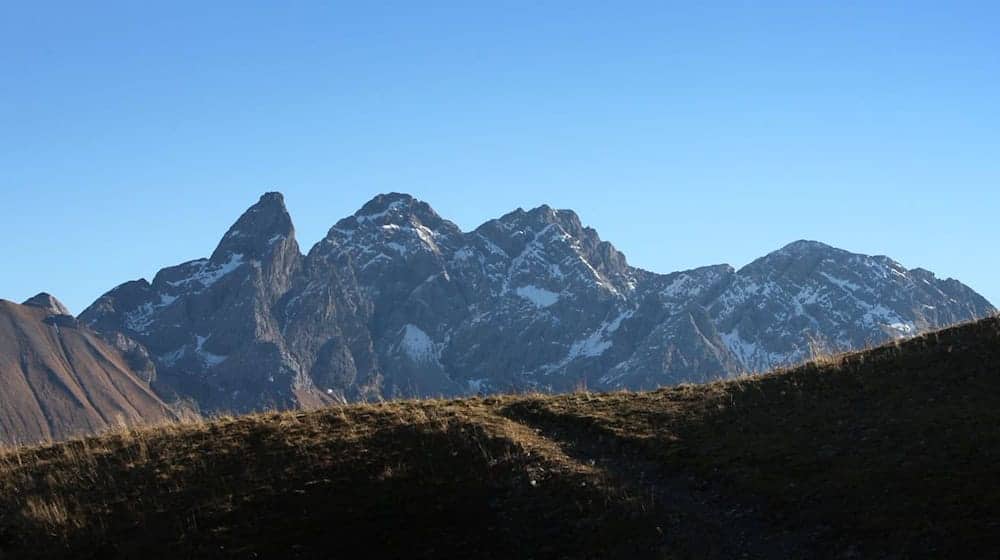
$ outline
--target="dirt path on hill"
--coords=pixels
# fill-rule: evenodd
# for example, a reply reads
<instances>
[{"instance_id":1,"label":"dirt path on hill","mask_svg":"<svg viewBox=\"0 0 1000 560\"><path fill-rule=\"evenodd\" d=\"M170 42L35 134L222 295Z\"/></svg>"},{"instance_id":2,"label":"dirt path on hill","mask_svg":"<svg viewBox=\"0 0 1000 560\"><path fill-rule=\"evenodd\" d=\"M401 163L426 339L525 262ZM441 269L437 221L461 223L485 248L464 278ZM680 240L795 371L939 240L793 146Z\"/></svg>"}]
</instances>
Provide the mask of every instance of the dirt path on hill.
<instances>
[{"instance_id":1,"label":"dirt path on hill","mask_svg":"<svg viewBox=\"0 0 1000 560\"><path fill-rule=\"evenodd\" d=\"M572 428L564 418L543 414L514 405L500 409L500 414L524 426L558 446L562 455L603 472L607 480L618 487L618 492L638 495L650 510L663 534L665 548L681 557L700 558L808 558L825 556L818 549L815 535L793 533L778 527L764 514L762 505L733 500L723 495L708 482L693 475L667 472L660 464L643 456L642 452L612 433L595 430L593 426Z\"/></svg>"}]
</instances>

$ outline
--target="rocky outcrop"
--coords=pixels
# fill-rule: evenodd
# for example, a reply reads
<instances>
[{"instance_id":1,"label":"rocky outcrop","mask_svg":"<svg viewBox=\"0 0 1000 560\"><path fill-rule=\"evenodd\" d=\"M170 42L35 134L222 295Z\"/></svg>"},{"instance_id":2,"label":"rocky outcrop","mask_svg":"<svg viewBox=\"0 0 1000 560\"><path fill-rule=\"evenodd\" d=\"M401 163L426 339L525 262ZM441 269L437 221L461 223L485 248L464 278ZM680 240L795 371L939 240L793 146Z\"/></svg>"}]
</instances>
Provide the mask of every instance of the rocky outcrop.
<instances>
[{"instance_id":1,"label":"rocky outcrop","mask_svg":"<svg viewBox=\"0 0 1000 560\"><path fill-rule=\"evenodd\" d=\"M308 374L290 352L282 331L282 298L289 293L303 265L290 218L279 193L267 193L235 222L208 259L199 259L161 270L150 284L144 280L126 283L106 294L81 314L80 320L105 333L122 334L144 346L156 367L155 388L168 397L189 397L212 410L240 411L270 407L285 408L307 402L321 405L327 399L315 389Z\"/></svg>"},{"instance_id":2,"label":"rocky outcrop","mask_svg":"<svg viewBox=\"0 0 1000 560\"><path fill-rule=\"evenodd\" d=\"M41 308L53 315L72 316L71 312L56 298L47 292L42 292L23 302L22 305L37 307Z\"/></svg>"}]
</instances>

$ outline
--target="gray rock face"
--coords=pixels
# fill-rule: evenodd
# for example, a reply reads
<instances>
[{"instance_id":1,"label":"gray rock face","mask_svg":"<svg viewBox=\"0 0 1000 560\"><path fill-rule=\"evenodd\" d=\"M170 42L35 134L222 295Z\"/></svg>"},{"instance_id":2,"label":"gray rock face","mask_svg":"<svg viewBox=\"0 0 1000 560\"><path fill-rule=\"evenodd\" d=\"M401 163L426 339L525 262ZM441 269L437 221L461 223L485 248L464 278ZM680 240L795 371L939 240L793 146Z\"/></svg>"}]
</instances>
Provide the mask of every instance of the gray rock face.
<instances>
[{"instance_id":1,"label":"gray rock face","mask_svg":"<svg viewBox=\"0 0 1000 560\"><path fill-rule=\"evenodd\" d=\"M104 295L80 315L80 320L104 333L121 333L145 347L156 367L154 387L164 395L192 398L208 410L246 410L270 407L283 408L303 403L320 403L324 401L290 352L282 333L279 299L288 292L303 263L294 235L294 230L280 194L268 192L233 225L208 259L200 259L161 270L150 284L144 280L129 282Z\"/></svg>"},{"instance_id":2,"label":"gray rock face","mask_svg":"<svg viewBox=\"0 0 1000 560\"><path fill-rule=\"evenodd\" d=\"M57 298L46 292L42 292L25 301L21 304L30 306L43 308L54 315L72 315L70 311Z\"/></svg>"},{"instance_id":3,"label":"gray rock face","mask_svg":"<svg viewBox=\"0 0 1000 560\"><path fill-rule=\"evenodd\" d=\"M986 300L955 280L939 280L923 269L908 270L890 259L853 254L814 242L795 242L736 271L727 264L662 275L629 266L624 256L570 211L545 207L515 211L466 233L437 214L429 205L400 193L380 195L337 224L303 257L280 193L268 193L235 223L210 257L163 269L150 284L144 280L125 283L100 298L79 317L144 364L144 373L162 393L195 399L204 409L237 411L385 397L455 395L495 391L642 388L724 377L799 362L818 349L830 351L853 349L994 312Z\"/></svg>"}]
</instances>

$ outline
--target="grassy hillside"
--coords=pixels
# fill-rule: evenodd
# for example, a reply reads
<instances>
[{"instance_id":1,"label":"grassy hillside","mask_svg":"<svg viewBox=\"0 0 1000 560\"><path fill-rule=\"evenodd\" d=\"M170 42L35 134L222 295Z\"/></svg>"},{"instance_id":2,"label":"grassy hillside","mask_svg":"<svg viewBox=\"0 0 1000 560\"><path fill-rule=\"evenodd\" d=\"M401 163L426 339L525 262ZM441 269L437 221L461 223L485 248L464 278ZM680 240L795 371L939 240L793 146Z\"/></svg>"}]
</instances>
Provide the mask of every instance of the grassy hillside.
<instances>
[{"instance_id":1,"label":"grassy hillside","mask_svg":"<svg viewBox=\"0 0 1000 560\"><path fill-rule=\"evenodd\" d=\"M812 557L848 558L996 556L1000 549L1000 488L996 484L1000 437L1000 320L990 319L860 353L831 358L788 371L733 381L639 393L518 396L452 401L397 402L255 416L121 432L56 445L8 450L0 458L0 556L132 557L344 557L358 551L380 557L597 558Z\"/></svg>"}]
</instances>

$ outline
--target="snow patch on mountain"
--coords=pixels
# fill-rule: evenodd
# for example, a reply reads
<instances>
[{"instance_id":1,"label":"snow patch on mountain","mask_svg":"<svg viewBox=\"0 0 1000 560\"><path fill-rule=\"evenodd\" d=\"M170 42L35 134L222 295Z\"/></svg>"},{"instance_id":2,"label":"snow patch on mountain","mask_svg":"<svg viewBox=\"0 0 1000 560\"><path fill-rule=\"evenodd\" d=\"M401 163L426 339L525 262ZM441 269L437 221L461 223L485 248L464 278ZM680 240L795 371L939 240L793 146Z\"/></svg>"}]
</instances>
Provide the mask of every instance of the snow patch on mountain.
<instances>
[{"instance_id":1,"label":"snow patch on mountain","mask_svg":"<svg viewBox=\"0 0 1000 560\"><path fill-rule=\"evenodd\" d=\"M487 378L479 378L475 379L468 379L467 384L470 393L475 394L479 394L483 392L486 387L488 387L489 379Z\"/></svg>"},{"instance_id":2,"label":"snow patch on mountain","mask_svg":"<svg viewBox=\"0 0 1000 560\"><path fill-rule=\"evenodd\" d=\"M156 321L156 313L162 308L168 307L178 299L178 296L166 294L160 294L158 303L147 302L135 309L124 314L124 324L126 328L138 333L146 333L151 325Z\"/></svg>"},{"instance_id":3,"label":"snow patch on mountain","mask_svg":"<svg viewBox=\"0 0 1000 560\"><path fill-rule=\"evenodd\" d=\"M370 214L364 215L356 215L355 220L359 225L367 222L374 222L386 216L394 213L405 207L407 204L405 200L396 200L389 204L384 210Z\"/></svg>"},{"instance_id":4,"label":"snow patch on mountain","mask_svg":"<svg viewBox=\"0 0 1000 560\"><path fill-rule=\"evenodd\" d=\"M721 333L720 337L724 344L737 359L747 372L757 372L766 371L787 362L790 357L780 353L769 352L757 343L743 339L738 328L728 333Z\"/></svg>"},{"instance_id":5,"label":"snow patch on mountain","mask_svg":"<svg viewBox=\"0 0 1000 560\"><path fill-rule=\"evenodd\" d=\"M611 340L604 340L604 333L599 330L595 330L591 335L584 339L576 341L569 349L568 361L572 361L578 358L599 356L605 352L608 348L611 348Z\"/></svg>"},{"instance_id":6,"label":"snow patch on mountain","mask_svg":"<svg viewBox=\"0 0 1000 560\"><path fill-rule=\"evenodd\" d=\"M196 346L195 351L206 365L207 366L212 367L220 364L225 361L228 357L214 354L203 349L204 343L211 337L207 337L196 335Z\"/></svg>"},{"instance_id":7,"label":"snow patch on mountain","mask_svg":"<svg viewBox=\"0 0 1000 560\"><path fill-rule=\"evenodd\" d=\"M421 241L433 252L440 253L440 250L435 240L436 233L422 224L414 224L413 229Z\"/></svg>"},{"instance_id":8,"label":"snow patch on mountain","mask_svg":"<svg viewBox=\"0 0 1000 560\"><path fill-rule=\"evenodd\" d=\"M899 334L897 335L903 337L908 337L917 334L917 330L915 326L911 323L906 323L900 322L898 323L892 323L887 326L892 330Z\"/></svg>"},{"instance_id":9,"label":"snow patch on mountain","mask_svg":"<svg viewBox=\"0 0 1000 560\"><path fill-rule=\"evenodd\" d=\"M567 363L581 357L595 357L601 355L612 346L612 342L608 340L604 339L604 333L600 328L592 333L585 339L577 341L571 346L567 355Z\"/></svg>"},{"instance_id":10,"label":"snow patch on mountain","mask_svg":"<svg viewBox=\"0 0 1000 560\"><path fill-rule=\"evenodd\" d=\"M603 322L585 338L576 341L571 344L564 358L558 362L544 365L539 369L545 374L550 374L564 368L569 364L578 359L595 358L602 355L614 345L608 337L617 331L623 322L634 315L634 311L629 310L621 313L612 320Z\"/></svg>"},{"instance_id":11,"label":"snow patch on mountain","mask_svg":"<svg viewBox=\"0 0 1000 560\"><path fill-rule=\"evenodd\" d=\"M670 284L660 291L660 295L670 298L685 296L689 297L698 294L703 288L702 284L698 282L688 274L679 274Z\"/></svg>"},{"instance_id":12,"label":"snow patch on mountain","mask_svg":"<svg viewBox=\"0 0 1000 560\"><path fill-rule=\"evenodd\" d=\"M168 284L174 287L187 288L196 283L199 291L209 287L225 276L237 269L244 264L244 258L242 254L236 253L230 253L228 261L215 265L211 264L208 260L195 261L196 269L190 276L176 281L167 281Z\"/></svg>"},{"instance_id":13,"label":"snow patch on mountain","mask_svg":"<svg viewBox=\"0 0 1000 560\"><path fill-rule=\"evenodd\" d=\"M189 346L184 345L174 351L168 352L158 357L159 364L169 367L175 364L184 356Z\"/></svg>"},{"instance_id":14,"label":"snow patch on mountain","mask_svg":"<svg viewBox=\"0 0 1000 560\"><path fill-rule=\"evenodd\" d=\"M837 278L825 272L821 271L818 274L824 277L830 282L844 290L853 294L861 289L861 286L847 280Z\"/></svg>"},{"instance_id":15,"label":"snow patch on mountain","mask_svg":"<svg viewBox=\"0 0 1000 560\"><path fill-rule=\"evenodd\" d=\"M558 302L560 298L560 294L532 285L518 287L515 292L518 296L530 302L537 308L546 308L551 306Z\"/></svg>"},{"instance_id":16,"label":"snow patch on mountain","mask_svg":"<svg viewBox=\"0 0 1000 560\"><path fill-rule=\"evenodd\" d=\"M405 354L414 362L433 362L437 361L437 352L436 345L427 333L415 325L411 324L406 324L402 330L402 335L400 343L400 347Z\"/></svg>"}]
</instances>

